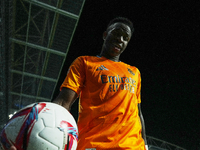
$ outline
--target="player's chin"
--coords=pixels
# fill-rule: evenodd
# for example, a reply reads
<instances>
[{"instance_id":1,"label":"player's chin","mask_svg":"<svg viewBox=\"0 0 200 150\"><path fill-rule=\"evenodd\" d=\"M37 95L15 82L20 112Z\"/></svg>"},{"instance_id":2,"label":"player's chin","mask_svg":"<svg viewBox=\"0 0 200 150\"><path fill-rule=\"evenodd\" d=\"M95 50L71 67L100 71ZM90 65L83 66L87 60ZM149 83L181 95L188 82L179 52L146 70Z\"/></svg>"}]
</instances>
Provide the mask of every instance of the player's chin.
<instances>
[{"instance_id":1,"label":"player's chin","mask_svg":"<svg viewBox=\"0 0 200 150\"><path fill-rule=\"evenodd\" d=\"M124 52L122 50L114 52L114 55L117 56L119 56Z\"/></svg>"}]
</instances>

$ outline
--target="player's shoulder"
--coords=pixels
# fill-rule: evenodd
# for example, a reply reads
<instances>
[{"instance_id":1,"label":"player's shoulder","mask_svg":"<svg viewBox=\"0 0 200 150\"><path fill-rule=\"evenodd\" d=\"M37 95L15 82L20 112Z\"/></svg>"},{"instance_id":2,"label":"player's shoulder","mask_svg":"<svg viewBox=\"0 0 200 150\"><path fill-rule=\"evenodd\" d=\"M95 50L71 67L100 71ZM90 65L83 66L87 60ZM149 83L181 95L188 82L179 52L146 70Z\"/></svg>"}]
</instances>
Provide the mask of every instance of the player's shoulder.
<instances>
[{"instance_id":1,"label":"player's shoulder","mask_svg":"<svg viewBox=\"0 0 200 150\"><path fill-rule=\"evenodd\" d=\"M87 60L89 56L79 56L73 61L75 62L84 61L82 60Z\"/></svg>"},{"instance_id":2,"label":"player's shoulder","mask_svg":"<svg viewBox=\"0 0 200 150\"><path fill-rule=\"evenodd\" d=\"M135 70L133 71L136 72L140 73L139 69L135 66L128 64L124 62L121 62L121 63L131 70Z\"/></svg>"},{"instance_id":3,"label":"player's shoulder","mask_svg":"<svg viewBox=\"0 0 200 150\"><path fill-rule=\"evenodd\" d=\"M72 63L72 65L79 65L77 66L87 64L90 62L94 62L95 61L97 57L96 56L92 56L84 55L85 56L80 56L75 59Z\"/></svg>"},{"instance_id":4,"label":"player's shoulder","mask_svg":"<svg viewBox=\"0 0 200 150\"><path fill-rule=\"evenodd\" d=\"M75 59L75 60L82 61L86 61L84 62L91 61L97 61L98 59L98 57L97 56L93 56L83 55L85 56L80 56Z\"/></svg>"},{"instance_id":5,"label":"player's shoulder","mask_svg":"<svg viewBox=\"0 0 200 150\"><path fill-rule=\"evenodd\" d=\"M85 55L81 56L80 56L75 59L87 59L85 60L89 59L93 59L97 57L96 56L92 56Z\"/></svg>"}]
</instances>

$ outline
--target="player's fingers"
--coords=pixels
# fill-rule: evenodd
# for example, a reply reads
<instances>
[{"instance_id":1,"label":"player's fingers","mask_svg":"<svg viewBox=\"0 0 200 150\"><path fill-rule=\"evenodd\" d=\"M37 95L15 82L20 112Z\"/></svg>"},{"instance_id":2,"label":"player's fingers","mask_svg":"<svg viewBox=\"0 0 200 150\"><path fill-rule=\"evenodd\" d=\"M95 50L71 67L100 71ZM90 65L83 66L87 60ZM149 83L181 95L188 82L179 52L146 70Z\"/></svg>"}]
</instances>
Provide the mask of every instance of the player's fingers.
<instances>
[{"instance_id":1,"label":"player's fingers","mask_svg":"<svg viewBox=\"0 0 200 150\"><path fill-rule=\"evenodd\" d=\"M11 150L17 150L15 146L12 146L8 149Z\"/></svg>"}]
</instances>

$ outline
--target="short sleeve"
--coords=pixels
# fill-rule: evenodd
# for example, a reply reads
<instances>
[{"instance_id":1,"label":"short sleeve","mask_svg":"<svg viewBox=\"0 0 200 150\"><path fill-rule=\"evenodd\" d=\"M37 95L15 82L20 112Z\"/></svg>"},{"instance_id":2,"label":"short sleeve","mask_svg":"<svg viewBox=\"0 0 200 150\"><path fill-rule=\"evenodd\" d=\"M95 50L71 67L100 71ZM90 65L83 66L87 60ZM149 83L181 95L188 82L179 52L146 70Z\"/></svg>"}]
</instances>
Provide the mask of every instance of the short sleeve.
<instances>
[{"instance_id":1,"label":"short sleeve","mask_svg":"<svg viewBox=\"0 0 200 150\"><path fill-rule=\"evenodd\" d=\"M85 78L85 71L84 58L82 57L78 57L78 58L74 60L74 61L69 68L67 75L65 79L60 88L60 90L64 87L68 88L74 91L79 95L79 94L81 90L82 87L83 89Z\"/></svg>"},{"instance_id":2,"label":"short sleeve","mask_svg":"<svg viewBox=\"0 0 200 150\"><path fill-rule=\"evenodd\" d=\"M138 82L136 95L138 103L141 103L141 75L139 70L137 68L138 74Z\"/></svg>"}]
</instances>

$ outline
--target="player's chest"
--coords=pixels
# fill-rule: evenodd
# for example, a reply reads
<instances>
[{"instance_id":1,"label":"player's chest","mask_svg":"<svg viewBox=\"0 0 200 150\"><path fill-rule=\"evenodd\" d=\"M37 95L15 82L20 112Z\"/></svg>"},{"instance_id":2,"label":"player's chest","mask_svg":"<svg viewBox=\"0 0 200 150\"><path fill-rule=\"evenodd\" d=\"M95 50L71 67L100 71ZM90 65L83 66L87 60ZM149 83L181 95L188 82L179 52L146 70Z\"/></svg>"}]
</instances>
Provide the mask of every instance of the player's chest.
<instances>
[{"instance_id":1,"label":"player's chest","mask_svg":"<svg viewBox=\"0 0 200 150\"><path fill-rule=\"evenodd\" d=\"M86 79L90 81L89 82L104 84L108 83L109 84L113 83L118 84L124 84L124 83L133 85L133 86L137 85L138 79L138 74L137 70L133 68L126 65L115 63L111 64L95 63L89 63L86 70Z\"/></svg>"}]
</instances>

